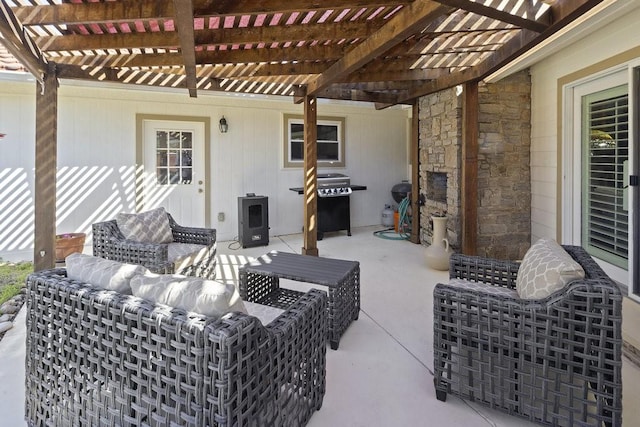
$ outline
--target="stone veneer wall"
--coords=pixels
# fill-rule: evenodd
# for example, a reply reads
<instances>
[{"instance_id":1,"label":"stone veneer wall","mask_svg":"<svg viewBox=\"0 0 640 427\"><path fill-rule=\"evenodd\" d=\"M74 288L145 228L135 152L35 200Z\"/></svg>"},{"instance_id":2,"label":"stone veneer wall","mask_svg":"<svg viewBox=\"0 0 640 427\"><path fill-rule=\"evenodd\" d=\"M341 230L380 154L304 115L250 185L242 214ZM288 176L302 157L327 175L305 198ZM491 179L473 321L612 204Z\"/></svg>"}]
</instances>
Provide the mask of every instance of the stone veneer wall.
<instances>
[{"instance_id":1,"label":"stone veneer wall","mask_svg":"<svg viewBox=\"0 0 640 427\"><path fill-rule=\"evenodd\" d=\"M477 255L505 259L521 259L531 243L530 144L530 77L527 70L492 84L479 84L479 142L478 165L478 218ZM447 218L448 240L455 250L460 250L461 240L460 194L462 131L462 97L456 96L455 89L448 89L422 98L419 105L420 133L420 192L426 200L420 211L420 236L423 243L430 244L433 231L430 218L435 212L446 212ZM427 199L427 172L447 172L447 204Z\"/></svg>"},{"instance_id":2,"label":"stone veneer wall","mask_svg":"<svg viewBox=\"0 0 640 427\"><path fill-rule=\"evenodd\" d=\"M449 244L455 248L460 248L460 188L461 164L460 158L462 139L462 101L461 97L456 96L455 89L449 89L437 93L422 97L419 102L420 133L419 137L420 157L419 183L420 193L425 199L425 204L421 207L420 218L420 236L423 243L431 244L433 229L430 219L432 215L445 213L448 219L447 226ZM446 203L427 198L427 176L428 172L443 172L447 174Z\"/></svg>"},{"instance_id":3,"label":"stone veneer wall","mask_svg":"<svg viewBox=\"0 0 640 427\"><path fill-rule=\"evenodd\" d=\"M531 200L530 157L531 129L531 85L530 76L527 70L508 77L496 83L479 86L479 133L478 176L478 229L477 252L479 256L489 256L501 259L521 259L531 244Z\"/></svg>"}]
</instances>

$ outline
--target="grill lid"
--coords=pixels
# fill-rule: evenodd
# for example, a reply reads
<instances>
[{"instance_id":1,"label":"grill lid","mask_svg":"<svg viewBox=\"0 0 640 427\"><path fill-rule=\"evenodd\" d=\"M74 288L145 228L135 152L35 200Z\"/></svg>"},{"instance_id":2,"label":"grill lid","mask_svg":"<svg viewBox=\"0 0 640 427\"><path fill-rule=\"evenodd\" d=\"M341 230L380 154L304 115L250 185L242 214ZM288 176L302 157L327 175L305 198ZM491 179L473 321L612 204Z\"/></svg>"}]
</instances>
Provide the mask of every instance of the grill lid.
<instances>
[{"instance_id":1,"label":"grill lid","mask_svg":"<svg viewBox=\"0 0 640 427\"><path fill-rule=\"evenodd\" d=\"M323 173L317 175L318 187L350 187L350 177L343 174L337 173Z\"/></svg>"}]
</instances>

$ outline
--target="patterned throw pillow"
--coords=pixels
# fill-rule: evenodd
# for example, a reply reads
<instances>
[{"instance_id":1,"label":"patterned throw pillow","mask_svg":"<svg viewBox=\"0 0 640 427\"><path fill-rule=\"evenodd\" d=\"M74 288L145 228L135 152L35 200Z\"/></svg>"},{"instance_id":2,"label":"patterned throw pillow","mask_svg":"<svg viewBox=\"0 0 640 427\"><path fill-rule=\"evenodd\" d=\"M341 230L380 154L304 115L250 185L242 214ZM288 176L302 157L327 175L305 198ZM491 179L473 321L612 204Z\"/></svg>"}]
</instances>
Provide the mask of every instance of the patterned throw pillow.
<instances>
[{"instance_id":1,"label":"patterned throw pillow","mask_svg":"<svg viewBox=\"0 0 640 427\"><path fill-rule=\"evenodd\" d=\"M526 253L520 266L516 280L516 289L520 297L524 299L541 299L546 297L571 282L585 277L585 273L582 267L554 240L546 238L542 238L532 245Z\"/></svg>"},{"instance_id":2,"label":"patterned throw pillow","mask_svg":"<svg viewBox=\"0 0 640 427\"><path fill-rule=\"evenodd\" d=\"M116 214L116 223L126 239L139 242L152 243L169 243L173 241L173 236L167 214L163 206L155 209L137 214L123 213Z\"/></svg>"},{"instance_id":3,"label":"patterned throw pillow","mask_svg":"<svg viewBox=\"0 0 640 427\"><path fill-rule=\"evenodd\" d=\"M229 312L234 311L247 312L237 290L234 285L221 283L217 281L179 275L163 275L149 273L134 277L131 281L131 287L134 295L154 302L209 316L220 317Z\"/></svg>"},{"instance_id":4,"label":"patterned throw pillow","mask_svg":"<svg viewBox=\"0 0 640 427\"><path fill-rule=\"evenodd\" d=\"M130 282L133 276L145 274L149 270L139 265L127 264L79 253L75 253L68 256L65 260L67 275L70 279L76 280L93 285L100 288L114 291L125 294L131 294Z\"/></svg>"}]
</instances>

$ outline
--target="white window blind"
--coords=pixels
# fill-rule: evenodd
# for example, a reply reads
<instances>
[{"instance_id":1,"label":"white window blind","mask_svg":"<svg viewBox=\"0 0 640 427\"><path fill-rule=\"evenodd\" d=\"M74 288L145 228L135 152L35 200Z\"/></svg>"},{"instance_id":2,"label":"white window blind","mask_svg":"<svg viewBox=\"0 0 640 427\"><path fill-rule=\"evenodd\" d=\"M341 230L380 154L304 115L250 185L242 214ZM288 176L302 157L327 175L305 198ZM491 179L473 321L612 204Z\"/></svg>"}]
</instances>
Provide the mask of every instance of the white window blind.
<instances>
[{"instance_id":1,"label":"white window blind","mask_svg":"<svg viewBox=\"0 0 640 427\"><path fill-rule=\"evenodd\" d=\"M628 253L629 241L628 228L629 218L627 208L624 202L626 189L625 164L628 159L629 147L629 136L628 97L625 86L614 88L583 97L583 188L582 237L583 245L592 255L623 268L628 268Z\"/></svg>"}]
</instances>

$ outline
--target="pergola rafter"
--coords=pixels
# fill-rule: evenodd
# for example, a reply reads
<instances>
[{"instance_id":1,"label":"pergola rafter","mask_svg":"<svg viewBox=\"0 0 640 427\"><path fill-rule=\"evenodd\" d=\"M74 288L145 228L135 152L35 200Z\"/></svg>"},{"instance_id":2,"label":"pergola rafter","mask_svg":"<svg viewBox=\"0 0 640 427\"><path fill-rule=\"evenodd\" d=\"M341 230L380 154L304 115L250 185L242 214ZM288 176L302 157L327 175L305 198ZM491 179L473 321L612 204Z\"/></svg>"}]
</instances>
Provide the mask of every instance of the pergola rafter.
<instances>
[{"instance_id":1,"label":"pergola rafter","mask_svg":"<svg viewBox=\"0 0 640 427\"><path fill-rule=\"evenodd\" d=\"M128 81L154 82L155 86L184 87L194 97L200 88L247 91L266 95L275 94L273 87L294 87L304 80L307 94L378 103L381 98L412 105L414 99L429 92L479 78L490 73L588 11L603 0L542 0L537 2L516 0L406 0L402 1L360 0L310 2L299 0L281 0L258 2L247 0L227 0L119 1L69 0L59 4L53 1L1 1L41 53L38 61L27 55L19 59L32 73L42 75L46 61L64 66L66 78L119 81L126 74ZM380 87L370 91L361 91L355 84L389 81L405 87L390 91ZM182 74L186 83L176 84L175 79L145 79L158 74ZM19 37L13 41L5 34L5 45L27 44ZM296 97L297 90L280 90L279 94ZM242 83L251 78L259 79L262 84L248 85ZM226 85L210 84L225 79Z\"/></svg>"},{"instance_id":2,"label":"pergola rafter","mask_svg":"<svg viewBox=\"0 0 640 427\"><path fill-rule=\"evenodd\" d=\"M195 97L199 91L220 91L291 97L305 105L305 241L304 253L317 254L311 219L317 212L313 193L317 170L314 128L318 98L371 102L379 109L399 104L411 104L415 114L419 97L461 84L475 87L478 81L501 68L589 11L604 0L404 0L328 0L317 2L298 0L225 0L213 2L206 0L139 1L55 0L0 0L0 42L41 82L43 98L38 100L37 122L49 124L37 137L38 152L54 152L57 108L50 107L57 97L57 79L74 79L180 89ZM55 193L53 189L53 196L36 205L36 269L50 266L53 241L50 231L55 221ZM39 162L36 167L36 181L51 186L50 162ZM412 126L412 176L417 176L417 122L414 118ZM416 191L412 196L412 209L418 211ZM52 188L35 188L41 196ZM417 230L414 226L412 241L418 241ZM471 99L466 107L473 108Z\"/></svg>"}]
</instances>

